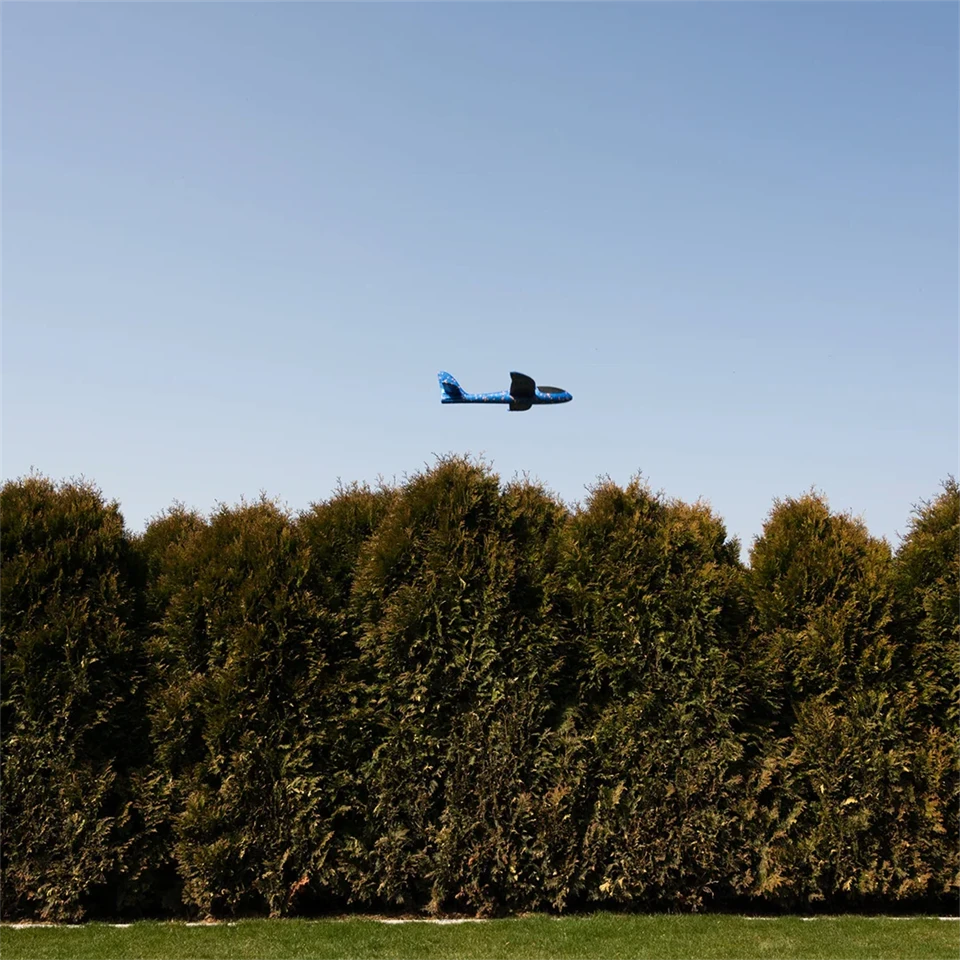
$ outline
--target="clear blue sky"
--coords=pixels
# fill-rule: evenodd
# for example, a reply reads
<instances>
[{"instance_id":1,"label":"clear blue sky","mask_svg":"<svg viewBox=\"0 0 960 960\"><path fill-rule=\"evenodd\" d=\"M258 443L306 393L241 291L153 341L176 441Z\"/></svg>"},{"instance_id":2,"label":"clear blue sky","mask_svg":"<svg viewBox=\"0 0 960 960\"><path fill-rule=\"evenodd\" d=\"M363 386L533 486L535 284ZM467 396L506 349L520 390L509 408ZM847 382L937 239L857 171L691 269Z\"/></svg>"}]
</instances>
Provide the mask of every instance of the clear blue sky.
<instances>
[{"instance_id":1,"label":"clear blue sky","mask_svg":"<svg viewBox=\"0 0 960 960\"><path fill-rule=\"evenodd\" d=\"M958 7L955 3L797 4L6 4L3 13L3 478L36 469L57 479L85 475L118 500L133 531L176 498L204 511L267 491L297 510L330 495L337 481L400 478L447 452L483 454L505 481L525 470L570 503L603 473L622 483L638 470L670 496L707 499L748 547L776 498L816 487L896 545L916 501L934 495L958 462ZM505 408L441 407L436 372L450 370L468 390L503 390L513 368L573 392L574 403L512 415Z\"/></svg>"}]
</instances>

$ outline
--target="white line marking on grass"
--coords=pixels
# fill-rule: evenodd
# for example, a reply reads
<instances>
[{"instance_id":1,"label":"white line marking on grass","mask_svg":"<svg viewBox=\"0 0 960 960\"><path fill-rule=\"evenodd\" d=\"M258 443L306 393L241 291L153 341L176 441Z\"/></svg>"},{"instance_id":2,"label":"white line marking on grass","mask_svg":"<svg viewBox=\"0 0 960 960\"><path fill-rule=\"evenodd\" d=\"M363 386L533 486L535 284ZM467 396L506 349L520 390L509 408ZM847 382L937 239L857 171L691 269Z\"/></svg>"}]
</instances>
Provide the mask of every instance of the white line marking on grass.
<instances>
[{"instance_id":1,"label":"white line marking on grass","mask_svg":"<svg viewBox=\"0 0 960 960\"><path fill-rule=\"evenodd\" d=\"M905 916L899 915L895 916L875 915L858 916L856 915L844 915L842 916L824 916L804 917L798 918L805 922L824 921L835 921L849 919L896 921L934 920L945 921L960 921L960 916L955 917L949 916ZM791 915L784 915L787 919Z\"/></svg>"},{"instance_id":2,"label":"white line marking on grass","mask_svg":"<svg viewBox=\"0 0 960 960\"><path fill-rule=\"evenodd\" d=\"M380 922L386 924L421 923L442 924L483 923L487 921L481 918L412 918L408 919L402 918L373 918Z\"/></svg>"},{"instance_id":3,"label":"white line marking on grass","mask_svg":"<svg viewBox=\"0 0 960 960\"><path fill-rule=\"evenodd\" d=\"M321 919L311 919L306 922L321 923L333 921L345 921L362 920L394 925L408 923L419 923L443 925L490 922L484 918L428 918L420 917L400 918L372 917L359 915ZM0 923L0 928L11 930L30 929L82 930L90 925L85 923L24 922ZM836 921L844 919L850 919L850 915L840 916L795 917L788 914L783 916L752 916L742 915L740 919L750 921L774 921L786 919L799 919L805 922L826 921ZM893 916L873 915L858 917L864 920L921 920L951 922L960 922L960 916ZM169 926L178 925L186 927L199 927L236 926L236 921L204 920L206 921L170 921ZM128 923L105 924L116 929L130 928L134 924ZM550 919L561 921L569 918L555 916Z\"/></svg>"}]
</instances>

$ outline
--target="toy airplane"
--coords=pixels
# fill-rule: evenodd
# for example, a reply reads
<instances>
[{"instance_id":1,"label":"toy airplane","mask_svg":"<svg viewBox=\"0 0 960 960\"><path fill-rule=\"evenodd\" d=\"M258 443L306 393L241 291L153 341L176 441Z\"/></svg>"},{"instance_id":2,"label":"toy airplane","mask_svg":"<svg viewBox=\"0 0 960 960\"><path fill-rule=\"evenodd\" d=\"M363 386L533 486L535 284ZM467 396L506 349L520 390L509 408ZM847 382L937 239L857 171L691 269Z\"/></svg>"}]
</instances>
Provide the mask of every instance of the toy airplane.
<instances>
[{"instance_id":1,"label":"toy airplane","mask_svg":"<svg viewBox=\"0 0 960 960\"><path fill-rule=\"evenodd\" d=\"M451 374L441 371L438 375L441 391L441 403L470 403L509 404L509 411L526 411L533 405L554 404L568 402L573 399L572 395L561 388L549 386L537 386L533 379L521 373L511 371L511 386L509 391L470 394L465 392Z\"/></svg>"}]
</instances>

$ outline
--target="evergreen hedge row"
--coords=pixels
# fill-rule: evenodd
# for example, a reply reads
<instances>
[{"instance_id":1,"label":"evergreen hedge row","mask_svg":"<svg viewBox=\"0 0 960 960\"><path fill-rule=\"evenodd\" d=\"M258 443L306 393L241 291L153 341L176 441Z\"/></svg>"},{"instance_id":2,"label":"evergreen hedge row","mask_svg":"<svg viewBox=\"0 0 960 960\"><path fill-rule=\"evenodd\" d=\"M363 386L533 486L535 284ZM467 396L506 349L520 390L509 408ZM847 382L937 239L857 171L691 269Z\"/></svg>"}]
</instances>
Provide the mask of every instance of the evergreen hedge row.
<instances>
[{"instance_id":1,"label":"evergreen hedge row","mask_svg":"<svg viewBox=\"0 0 960 960\"><path fill-rule=\"evenodd\" d=\"M309 914L332 909L455 911L487 915L519 910L764 908L789 910L954 903L960 888L957 743L960 672L960 489L954 479L917 511L897 552L815 494L776 502L744 566L739 545L707 505L672 501L635 478L625 487L601 480L573 510L528 480L504 485L483 463L452 456L395 487L348 486L297 516L265 498L203 516L175 504L135 537L95 485L29 476L3 486L0 651L2 670L2 917L69 920L144 915Z\"/></svg>"}]
</instances>

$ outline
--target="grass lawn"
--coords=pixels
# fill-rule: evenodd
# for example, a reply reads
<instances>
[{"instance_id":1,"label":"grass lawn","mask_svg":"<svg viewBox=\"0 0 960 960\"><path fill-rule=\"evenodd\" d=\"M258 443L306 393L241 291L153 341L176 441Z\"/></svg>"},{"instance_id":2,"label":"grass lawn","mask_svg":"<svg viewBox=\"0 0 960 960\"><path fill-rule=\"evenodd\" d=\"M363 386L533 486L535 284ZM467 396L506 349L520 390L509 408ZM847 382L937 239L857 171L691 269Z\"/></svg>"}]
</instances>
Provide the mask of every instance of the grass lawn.
<instances>
[{"instance_id":1,"label":"grass lawn","mask_svg":"<svg viewBox=\"0 0 960 960\"><path fill-rule=\"evenodd\" d=\"M816 918L751 918L721 915L667 916L599 914L558 919L542 916L445 925L416 922L388 924L369 919L293 920L251 920L228 924L193 926L174 923L142 922L121 928L99 923L68 927L0 928L0 956L5 960L52 958L123 960L127 958L376 958L646 958L690 960L697 958L810 958L870 958L944 958L950 960L960 957L960 921L931 918L873 918L852 916Z\"/></svg>"}]
</instances>

